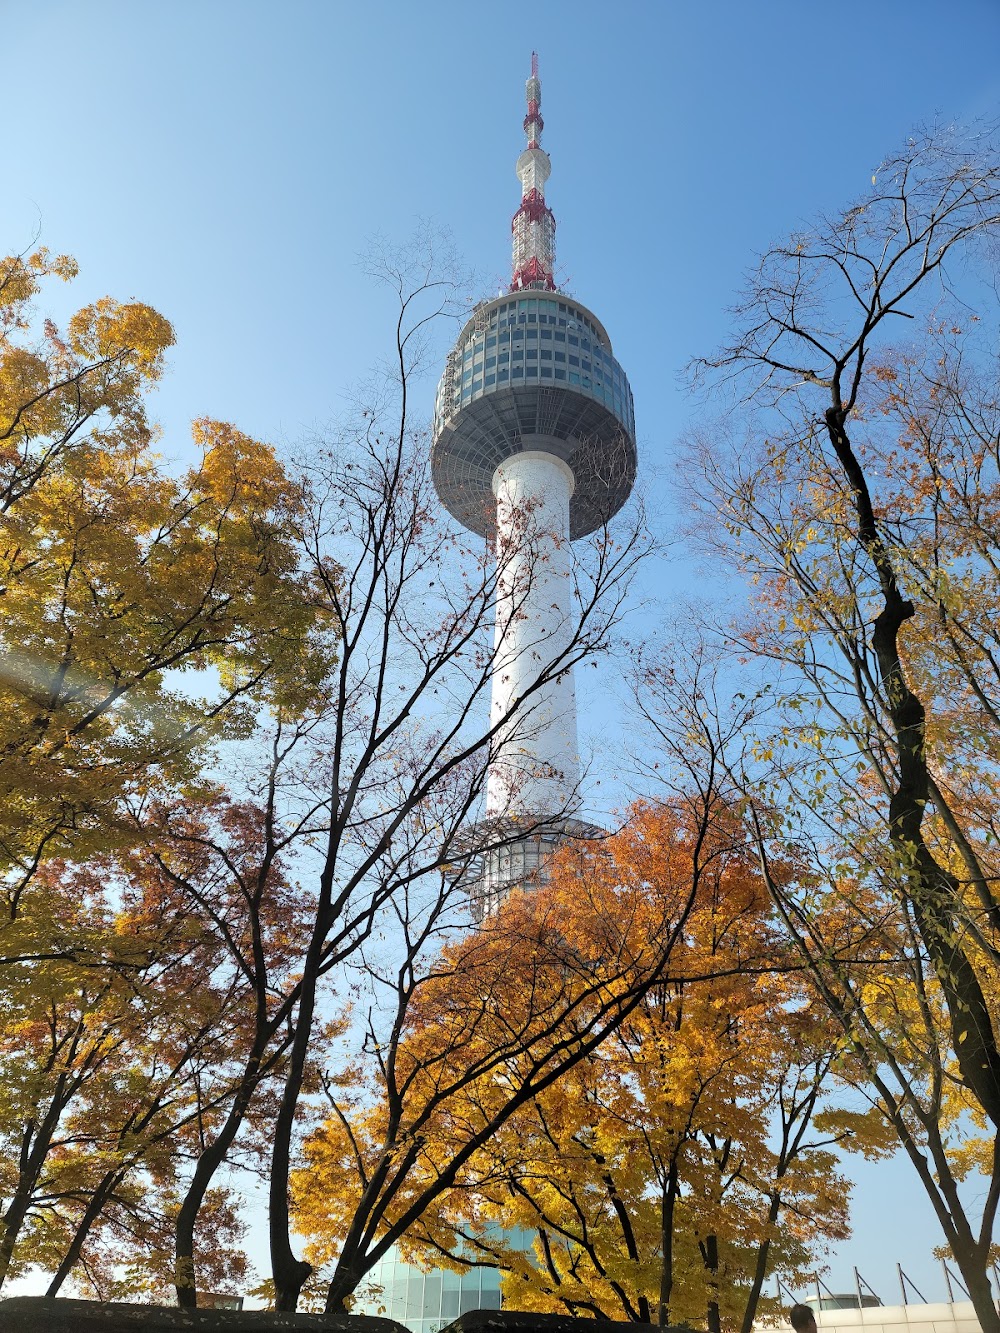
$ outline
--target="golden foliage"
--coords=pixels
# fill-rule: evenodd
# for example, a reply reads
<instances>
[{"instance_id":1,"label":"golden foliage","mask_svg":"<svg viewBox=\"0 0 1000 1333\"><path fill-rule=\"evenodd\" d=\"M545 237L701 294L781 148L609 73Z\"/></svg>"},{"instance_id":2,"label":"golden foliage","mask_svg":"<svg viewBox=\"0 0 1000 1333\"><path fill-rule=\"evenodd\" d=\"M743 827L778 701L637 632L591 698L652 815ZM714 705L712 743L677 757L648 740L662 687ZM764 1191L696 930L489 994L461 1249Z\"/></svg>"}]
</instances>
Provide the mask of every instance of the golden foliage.
<instances>
[{"instance_id":1,"label":"golden foliage","mask_svg":"<svg viewBox=\"0 0 1000 1333\"><path fill-rule=\"evenodd\" d=\"M246 728L250 715L236 706L242 698L282 698L282 673L293 701L310 687L303 673L304 648L316 619L308 586L299 573L295 526L297 495L271 449L220 422L200 421L193 430L201 460L179 478L166 473L154 454L142 396L160 375L173 334L168 322L147 306L102 300L72 316L65 339L48 323L41 338L29 344L30 301L45 276L72 277L73 265L40 253L27 259L9 258L0 264L4 317L0 342L0 578L3 613L0 635L0 860L14 894L42 856L83 857L121 834L116 802L194 776L197 748L226 730ZM199 700L179 677L195 670L207 698ZM314 656L311 669L314 688L324 664Z\"/></svg>"},{"instance_id":2,"label":"golden foliage","mask_svg":"<svg viewBox=\"0 0 1000 1333\"><path fill-rule=\"evenodd\" d=\"M402 1172L382 1211L378 1231L383 1235L417 1208L403 1247L419 1261L477 1253L504 1267L507 1294L517 1309L576 1311L655 1321L663 1269L663 1211L668 1195L673 1240L671 1318L702 1318L711 1292L724 1307L727 1327L737 1314L760 1243L773 1242L774 1262L796 1272L820 1238L844 1234L846 1187L822 1148L779 1166L769 1131L778 1090L801 1086L831 1040L829 1025L784 973L762 880L734 840L735 821L722 818L702 845L684 817L665 807L638 806L622 832L582 852L568 848L557 858L549 885L516 894L481 929L446 948L416 989L398 1040L361 1056L329 1089L335 1110L306 1140L304 1166L293 1178L297 1228L310 1237L309 1257L320 1264L334 1261L370 1195ZM615 989L624 993L671 930L676 940L665 972L608 1038L503 1120L513 1093L583 1038L593 1012ZM790 1209L779 1224L768 1221L769 1197L778 1189ZM721 1245L721 1259L710 1272L698 1243ZM443 1180L447 1187L427 1204L428 1187Z\"/></svg>"}]
</instances>

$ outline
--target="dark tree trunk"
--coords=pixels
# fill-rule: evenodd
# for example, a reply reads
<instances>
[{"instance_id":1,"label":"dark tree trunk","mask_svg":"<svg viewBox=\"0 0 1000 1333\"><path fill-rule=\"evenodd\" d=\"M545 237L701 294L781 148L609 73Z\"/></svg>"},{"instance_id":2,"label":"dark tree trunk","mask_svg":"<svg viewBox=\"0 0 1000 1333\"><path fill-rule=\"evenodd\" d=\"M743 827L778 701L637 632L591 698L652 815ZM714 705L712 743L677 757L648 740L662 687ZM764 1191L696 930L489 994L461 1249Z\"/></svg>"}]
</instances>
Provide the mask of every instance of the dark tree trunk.
<instances>
[{"instance_id":1,"label":"dark tree trunk","mask_svg":"<svg viewBox=\"0 0 1000 1333\"><path fill-rule=\"evenodd\" d=\"M706 1321L708 1333L721 1333L721 1321L719 1304L717 1299L719 1258L717 1236L713 1234L706 1237L705 1241L699 1243L705 1265L710 1275L709 1289L712 1294L707 1302Z\"/></svg>"},{"instance_id":2,"label":"dark tree trunk","mask_svg":"<svg viewBox=\"0 0 1000 1333\"><path fill-rule=\"evenodd\" d=\"M673 1283L672 1264L673 1221L676 1200L679 1186L676 1155L671 1161L667 1177L661 1191L660 1226L661 1256L660 1282L657 1323L659 1327L664 1328L669 1324L669 1309Z\"/></svg>"},{"instance_id":3,"label":"dark tree trunk","mask_svg":"<svg viewBox=\"0 0 1000 1333\"><path fill-rule=\"evenodd\" d=\"M986 1262L981 1253L971 1257L964 1263L956 1253L955 1257L963 1278L967 1284L970 1298L972 1302L983 1333L1000 1333L1000 1316L986 1269Z\"/></svg>"},{"instance_id":4,"label":"dark tree trunk","mask_svg":"<svg viewBox=\"0 0 1000 1333\"><path fill-rule=\"evenodd\" d=\"M963 1077L992 1123L1000 1128L1000 1058L989 1009L977 975L956 934L954 917L959 884L936 860L923 837L923 821L931 790L925 744L925 708L907 683L899 648L899 633L904 623L914 616L914 605L901 594L889 549L879 533L866 477L846 432L847 412L834 388L834 405L826 411L827 432L854 498L858 541L873 562L882 595L882 608L874 623L872 642L885 702L895 736L900 776L889 803L889 837L908 872L908 892L917 926L947 1002L954 1049Z\"/></svg>"},{"instance_id":5,"label":"dark tree trunk","mask_svg":"<svg viewBox=\"0 0 1000 1333\"><path fill-rule=\"evenodd\" d=\"M45 1293L46 1297L55 1297L79 1260L86 1240L105 1205L122 1178L121 1173L108 1173L96 1188L78 1225L71 1242Z\"/></svg>"},{"instance_id":6,"label":"dark tree trunk","mask_svg":"<svg viewBox=\"0 0 1000 1333\"><path fill-rule=\"evenodd\" d=\"M326 1314L349 1313L346 1302L364 1275L364 1270L352 1265L346 1265L339 1263L335 1274L329 1285L324 1309Z\"/></svg>"},{"instance_id":7,"label":"dark tree trunk","mask_svg":"<svg viewBox=\"0 0 1000 1333\"><path fill-rule=\"evenodd\" d=\"M292 1140L297 1109L303 1083L315 1009L317 980L324 933L318 926L304 964L299 1005L287 1072L275 1126L269 1186L269 1236L276 1311L295 1312L302 1288L312 1272L312 1265L296 1257L291 1247L289 1185ZM322 896L329 900L329 884L323 883ZM321 902L320 920L324 910Z\"/></svg>"},{"instance_id":8,"label":"dark tree trunk","mask_svg":"<svg viewBox=\"0 0 1000 1333\"><path fill-rule=\"evenodd\" d=\"M57 1093L52 1099L41 1123L26 1126L22 1139L17 1183L3 1217L0 1235L0 1286L5 1281L10 1269L16 1244L31 1204L32 1194L41 1174L61 1115L77 1085L68 1088L61 1075L57 1083Z\"/></svg>"},{"instance_id":9,"label":"dark tree trunk","mask_svg":"<svg viewBox=\"0 0 1000 1333\"><path fill-rule=\"evenodd\" d=\"M758 1248L751 1288L748 1295L741 1326L740 1333L751 1333L764 1283L767 1275L768 1260L771 1241L767 1238L761 1242ZM780 1209L781 1195L774 1191L770 1199L766 1224L769 1231L777 1219Z\"/></svg>"},{"instance_id":10,"label":"dark tree trunk","mask_svg":"<svg viewBox=\"0 0 1000 1333\"><path fill-rule=\"evenodd\" d=\"M195 1308L197 1304L197 1269L195 1257L195 1233L199 1214L206 1194L217 1171L224 1162L240 1128L259 1081L259 1063L255 1054L251 1073L244 1081L225 1123L216 1138L202 1153L197 1162L190 1185L184 1197L175 1222L175 1261L174 1282L178 1305L184 1308Z\"/></svg>"}]
</instances>

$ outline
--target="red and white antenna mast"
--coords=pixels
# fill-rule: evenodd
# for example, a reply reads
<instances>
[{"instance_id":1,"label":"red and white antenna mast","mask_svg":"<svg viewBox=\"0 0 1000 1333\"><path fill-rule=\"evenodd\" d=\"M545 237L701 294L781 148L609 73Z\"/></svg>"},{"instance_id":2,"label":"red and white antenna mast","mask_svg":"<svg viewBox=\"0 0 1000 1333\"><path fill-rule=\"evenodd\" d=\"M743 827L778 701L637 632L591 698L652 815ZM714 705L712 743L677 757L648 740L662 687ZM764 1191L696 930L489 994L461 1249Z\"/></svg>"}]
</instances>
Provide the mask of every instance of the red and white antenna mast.
<instances>
[{"instance_id":1,"label":"red and white antenna mast","mask_svg":"<svg viewBox=\"0 0 1000 1333\"><path fill-rule=\"evenodd\" d=\"M540 114L541 95L537 54L533 52L531 59L531 75L526 84L527 114L523 122L528 144L518 159L515 170L522 184L522 203L512 220L513 246L513 264L512 291L534 288L554 290L555 220L544 199L544 185L551 172L550 156L539 146L544 123Z\"/></svg>"}]
</instances>

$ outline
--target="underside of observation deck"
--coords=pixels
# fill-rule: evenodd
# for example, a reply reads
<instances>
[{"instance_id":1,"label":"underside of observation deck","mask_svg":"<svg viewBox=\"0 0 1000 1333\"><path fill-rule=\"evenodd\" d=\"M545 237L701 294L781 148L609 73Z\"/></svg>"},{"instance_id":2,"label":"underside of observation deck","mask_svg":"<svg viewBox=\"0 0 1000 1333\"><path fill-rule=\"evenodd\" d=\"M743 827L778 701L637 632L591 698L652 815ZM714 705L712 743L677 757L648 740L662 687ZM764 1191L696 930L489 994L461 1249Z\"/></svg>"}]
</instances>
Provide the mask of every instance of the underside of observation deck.
<instances>
[{"instance_id":1,"label":"underside of observation deck","mask_svg":"<svg viewBox=\"0 0 1000 1333\"><path fill-rule=\"evenodd\" d=\"M575 488L570 506L570 535L572 540L597 530L622 508L632 488L636 471L636 446L613 413L590 397L567 388L527 385L499 389L474 400L442 428L434 443L432 458L433 476L438 495L451 514L470 530L486 536L491 530L496 506L491 487L496 468L509 457L530 450L546 450L568 463L574 472Z\"/></svg>"}]
</instances>

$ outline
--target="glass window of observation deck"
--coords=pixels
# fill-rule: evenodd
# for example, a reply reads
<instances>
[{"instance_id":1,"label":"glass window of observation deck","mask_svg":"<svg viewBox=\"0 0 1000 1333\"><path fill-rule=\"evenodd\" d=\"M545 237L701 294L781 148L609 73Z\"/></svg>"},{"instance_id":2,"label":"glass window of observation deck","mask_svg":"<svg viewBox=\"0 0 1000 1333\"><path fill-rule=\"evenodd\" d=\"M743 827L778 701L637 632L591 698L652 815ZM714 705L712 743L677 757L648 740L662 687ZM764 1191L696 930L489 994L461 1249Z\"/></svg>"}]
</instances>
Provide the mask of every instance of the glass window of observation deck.
<instances>
[{"instance_id":1,"label":"glass window of observation deck","mask_svg":"<svg viewBox=\"0 0 1000 1333\"><path fill-rule=\"evenodd\" d=\"M404 1320L412 1320L420 1317L423 1309L423 1272L411 1273L407 1274Z\"/></svg>"}]
</instances>

